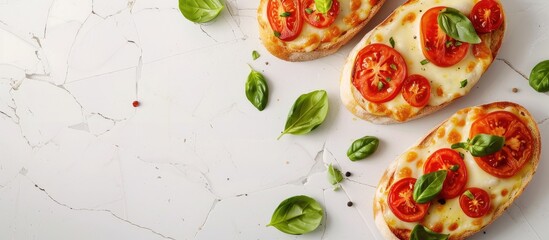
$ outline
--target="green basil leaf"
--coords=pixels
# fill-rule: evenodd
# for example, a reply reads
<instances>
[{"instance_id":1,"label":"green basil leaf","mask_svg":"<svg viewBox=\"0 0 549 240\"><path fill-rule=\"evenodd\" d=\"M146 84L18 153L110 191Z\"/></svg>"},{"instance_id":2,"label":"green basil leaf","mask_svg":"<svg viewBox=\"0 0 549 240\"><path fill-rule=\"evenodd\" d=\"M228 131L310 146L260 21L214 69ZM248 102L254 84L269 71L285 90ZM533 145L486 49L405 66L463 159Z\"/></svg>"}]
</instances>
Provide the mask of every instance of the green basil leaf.
<instances>
[{"instance_id":1,"label":"green basil leaf","mask_svg":"<svg viewBox=\"0 0 549 240\"><path fill-rule=\"evenodd\" d=\"M422 60L420 63L421 65L425 65L429 63L430 61L426 59Z\"/></svg>"},{"instance_id":2,"label":"green basil leaf","mask_svg":"<svg viewBox=\"0 0 549 240\"><path fill-rule=\"evenodd\" d=\"M529 80L529 85L534 89L539 92L548 92L549 90L549 60L547 60L539 63L532 69Z\"/></svg>"},{"instance_id":3,"label":"green basil leaf","mask_svg":"<svg viewBox=\"0 0 549 240\"><path fill-rule=\"evenodd\" d=\"M317 90L300 96L293 105L289 113L284 130L278 138L279 139L286 134L302 135L308 133L318 127L325 119L327 115L329 107L327 92L323 90Z\"/></svg>"},{"instance_id":4,"label":"green basil leaf","mask_svg":"<svg viewBox=\"0 0 549 240\"><path fill-rule=\"evenodd\" d=\"M471 200L475 199L474 198L474 195L472 194L470 190L466 190L463 194L468 198Z\"/></svg>"},{"instance_id":5,"label":"green basil leaf","mask_svg":"<svg viewBox=\"0 0 549 240\"><path fill-rule=\"evenodd\" d=\"M321 13L326 13L331 9L333 1L331 0L315 0L315 6L317 11Z\"/></svg>"},{"instance_id":6,"label":"green basil leaf","mask_svg":"<svg viewBox=\"0 0 549 240\"><path fill-rule=\"evenodd\" d=\"M417 180L414 186L413 197L414 201L421 204L426 203L430 201L434 198L441 192L445 178L446 179L447 174L447 170L441 170L429 173L422 176Z\"/></svg>"},{"instance_id":7,"label":"green basil leaf","mask_svg":"<svg viewBox=\"0 0 549 240\"><path fill-rule=\"evenodd\" d=\"M476 32L470 20L463 14L458 10L453 8L447 7L439 13L438 18L438 22L439 26L446 34L455 39L462 42L477 44L481 42L480 38Z\"/></svg>"},{"instance_id":8,"label":"green basil leaf","mask_svg":"<svg viewBox=\"0 0 549 240\"><path fill-rule=\"evenodd\" d=\"M252 69L248 77L247 81L245 85L245 93L248 100L260 111L264 110L266 106L268 101L269 91L268 86L266 80L262 74Z\"/></svg>"},{"instance_id":9,"label":"green basil leaf","mask_svg":"<svg viewBox=\"0 0 549 240\"><path fill-rule=\"evenodd\" d=\"M255 49L252 53L252 57L254 61L255 60L259 58L260 56L260 55Z\"/></svg>"},{"instance_id":10,"label":"green basil leaf","mask_svg":"<svg viewBox=\"0 0 549 240\"><path fill-rule=\"evenodd\" d=\"M460 82L460 88L463 88L467 86L468 82L468 80L466 79Z\"/></svg>"},{"instance_id":11,"label":"green basil leaf","mask_svg":"<svg viewBox=\"0 0 549 240\"><path fill-rule=\"evenodd\" d=\"M461 165L452 165L449 169L454 172L458 171L460 166Z\"/></svg>"},{"instance_id":12,"label":"green basil leaf","mask_svg":"<svg viewBox=\"0 0 549 240\"><path fill-rule=\"evenodd\" d=\"M184 17L193 22L198 23L202 23L211 21L217 17L224 7L222 3L218 0L179 0L179 8Z\"/></svg>"},{"instance_id":13,"label":"green basil leaf","mask_svg":"<svg viewBox=\"0 0 549 240\"><path fill-rule=\"evenodd\" d=\"M338 186L336 186L339 183L343 181L343 176L340 170L336 168L331 164L330 164L328 168L328 179L330 183L331 184L336 187L334 190L338 189Z\"/></svg>"},{"instance_id":14,"label":"green basil leaf","mask_svg":"<svg viewBox=\"0 0 549 240\"><path fill-rule=\"evenodd\" d=\"M379 143L379 139L375 137L371 136L365 136L365 137L355 140L352 144L347 151L347 155L351 161L356 161L361 160L368 157L376 151L378 147Z\"/></svg>"},{"instance_id":15,"label":"green basil leaf","mask_svg":"<svg viewBox=\"0 0 549 240\"><path fill-rule=\"evenodd\" d=\"M317 201L310 197L301 195L302 196L295 196L287 199L280 203L273 214L270 223L266 226L272 226L285 233L296 235L304 234L315 230L320 224L323 217L323 209Z\"/></svg>"},{"instance_id":16,"label":"green basil leaf","mask_svg":"<svg viewBox=\"0 0 549 240\"><path fill-rule=\"evenodd\" d=\"M469 152L475 157L479 157L486 156L492 154L501 150L505 142L505 138L500 136L494 135L482 134L478 134L470 141L469 146Z\"/></svg>"},{"instance_id":17,"label":"green basil leaf","mask_svg":"<svg viewBox=\"0 0 549 240\"><path fill-rule=\"evenodd\" d=\"M449 234L441 234L433 232L425 227L419 224L414 227L414 228L411 233L410 240L446 240L449 238Z\"/></svg>"},{"instance_id":18,"label":"green basil leaf","mask_svg":"<svg viewBox=\"0 0 549 240\"><path fill-rule=\"evenodd\" d=\"M389 41L393 49L395 46L395 42L393 38L394 37L390 37Z\"/></svg>"}]
</instances>

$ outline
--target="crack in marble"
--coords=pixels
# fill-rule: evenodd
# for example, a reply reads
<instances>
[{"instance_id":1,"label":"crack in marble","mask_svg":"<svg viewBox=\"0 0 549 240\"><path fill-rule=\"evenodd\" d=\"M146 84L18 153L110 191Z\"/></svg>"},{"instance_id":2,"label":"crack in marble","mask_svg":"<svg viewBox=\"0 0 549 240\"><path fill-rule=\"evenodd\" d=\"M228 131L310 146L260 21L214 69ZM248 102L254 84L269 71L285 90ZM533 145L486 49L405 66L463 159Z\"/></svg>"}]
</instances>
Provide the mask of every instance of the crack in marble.
<instances>
[{"instance_id":1,"label":"crack in marble","mask_svg":"<svg viewBox=\"0 0 549 240\"><path fill-rule=\"evenodd\" d=\"M139 225L139 224L130 221L121 217L114 213L110 210L106 209L100 209L82 208L78 208L72 207L68 205L57 200L52 196L43 188L31 180L29 179L30 182L34 184L35 188L36 188L42 192L51 200L58 205L74 211L98 212L102 212L107 213L114 217L115 218L133 226L142 229L146 230L156 235L165 239L176 240L175 238L168 236L167 236L148 227Z\"/></svg>"},{"instance_id":2,"label":"crack in marble","mask_svg":"<svg viewBox=\"0 0 549 240\"><path fill-rule=\"evenodd\" d=\"M218 43L219 43L219 41L213 37L206 31L204 29L202 25L199 25L200 28L202 32L215 42Z\"/></svg>"},{"instance_id":3,"label":"crack in marble","mask_svg":"<svg viewBox=\"0 0 549 240\"><path fill-rule=\"evenodd\" d=\"M67 59L65 64L66 66L66 70L64 79L63 84L67 83L67 80L69 72L69 62L72 55L73 49L75 45L77 39L81 31L86 23L93 14L93 0L92 1L92 11L86 18L82 23L78 29L72 41L72 43L69 49L69 51L67 55Z\"/></svg>"},{"instance_id":4,"label":"crack in marble","mask_svg":"<svg viewBox=\"0 0 549 240\"><path fill-rule=\"evenodd\" d=\"M351 179L347 179L348 181L353 182L357 184L369 187L373 189L377 189L377 187L369 184L364 183Z\"/></svg>"},{"instance_id":5,"label":"crack in marble","mask_svg":"<svg viewBox=\"0 0 549 240\"><path fill-rule=\"evenodd\" d=\"M508 66L515 72L520 75L526 80L528 81L529 79L526 75L521 72L515 67L510 63L511 62L503 58L496 58L496 60L504 62L507 66Z\"/></svg>"},{"instance_id":6,"label":"crack in marble","mask_svg":"<svg viewBox=\"0 0 549 240\"><path fill-rule=\"evenodd\" d=\"M537 122L538 125L541 125L547 122L548 122L549 118L548 116L547 118L545 118Z\"/></svg>"},{"instance_id":7,"label":"crack in marble","mask_svg":"<svg viewBox=\"0 0 549 240\"><path fill-rule=\"evenodd\" d=\"M194 236L195 240L198 235L203 229L203 228L208 221L210 217L211 214L217 205L218 203L222 201L222 199L214 199L212 202L212 204L204 220L200 226L199 225L198 230L195 234Z\"/></svg>"},{"instance_id":8,"label":"crack in marble","mask_svg":"<svg viewBox=\"0 0 549 240\"><path fill-rule=\"evenodd\" d=\"M324 211L325 214L324 215L325 217L323 227L322 234L320 240L322 240L324 239L327 227L327 224L329 219L329 215L328 211ZM325 194L327 189L324 189L323 192L323 199L322 199L324 207L326 208L326 196Z\"/></svg>"},{"instance_id":9,"label":"crack in marble","mask_svg":"<svg viewBox=\"0 0 549 240\"><path fill-rule=\"evenodd\" d=\"M45 22L43 34L43 38L46 39L47 29L51 10L54 5L54 4L56 0L52 0L52 1L49 8L48 9L47 16Z\"/></svg>"}]
</instances>

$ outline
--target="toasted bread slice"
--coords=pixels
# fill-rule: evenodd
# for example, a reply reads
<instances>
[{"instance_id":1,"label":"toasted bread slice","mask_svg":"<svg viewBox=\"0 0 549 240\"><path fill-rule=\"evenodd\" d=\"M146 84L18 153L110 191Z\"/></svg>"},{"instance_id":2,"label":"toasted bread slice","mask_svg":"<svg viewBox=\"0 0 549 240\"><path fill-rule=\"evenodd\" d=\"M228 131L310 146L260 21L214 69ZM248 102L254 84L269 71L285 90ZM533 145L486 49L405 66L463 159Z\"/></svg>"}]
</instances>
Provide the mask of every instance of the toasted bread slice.
<instances>
[{"instance_id":1,"label":"toasted bread slice","mask_svg":"<svg viewBox=\"0 0 549 240\"><path fill-rule=\"evenodd\" d=\"M422 45L420 36L420 25L422 14L431 8L439 6L444 6L457 8L467 15L477 1L473 0L409 0L397 9L382 23L366 35L352 51L349 56L343 70L340 85L340 96L343 103L350 112L363 119L378 124L390 124L409 121L435 112L468 93L478 81L494 60L499 50L503 40L506 24L503 12L503 24L492 33L478 34L483 41L479 44L471 44L465 58L455 65L448 67L439 67L431 63L421 64L425 57L422 52ZM394 49L398 51L406 61L408 69L408 75L419 74L431 81L431 92L429 101L425 107L414 107L405 101L400 92L393 100L383 103L374 103L366 100L352 82L355 62L358 52L366 46L372 43L383 43L389 45L391 37L395 43ZM462 87L460 82L467 79L467 85Z\"/></svg>"},{"instance_id":2,"label":"toasted bread slice","mask_svg":"<svg viewBox=\"0 0 549 240\"><path fill-rule=\"evenodd\" d=\"M276 37L267 17L267 5L270 0L261 0L257 11L257 15L260 37L266 49L278 58L288 61L307 61L319 58L335 53L340 47L344 45L364 27L379 10L386 0L338 0L340 5L340 12L334 23L328 27L323 29L317 28L309 24L304 19L302 33L295 39L291 41L283 41Z\"/></svg>"},{"instance_id":3,"label":"toasted bread slice","mask_svg":"<svg viewBox=\"0 0 549 240\"><path fill-rule=\"evenodd\" d=\"M434 129L419 141L417 145L410 148L396 159L388 168L383 175L376 191L373 208L376 226L386 239L409 239L411 231L416 224L420 224L434 231L446 234L450 234L449 239L462 239L474 234L497 219L523 192L535 173L540 159L541 142L539 130L535 121L528 111L518 104L507 102L497 102L484 105L462 109ZM509 112L516 116L526 127L532 136L531 141L521 143L531 146L531 153L522 167L514 176L503 178L497 177L485 171L480 167L474 157L462 150L456 150L464 153L464 161L467 171L468 178L465 188L476 187L486 190L491 196L491 208L487 214L479 218L473 218L466 216L459 204L459 197L447 199L441 203L436 200L432 201L427 214L420 222L404 222L394 215L388 205L388 196L391 186L400 179L408 177L417 178L423 174L424 163L433 152L442 148L449 148L453 143L466 141L469 136L471 125L477 120L489 114L498 111ZM512 136L506 139L506 145L511 146L514 140Z\"/></svg>"}]
</instances>

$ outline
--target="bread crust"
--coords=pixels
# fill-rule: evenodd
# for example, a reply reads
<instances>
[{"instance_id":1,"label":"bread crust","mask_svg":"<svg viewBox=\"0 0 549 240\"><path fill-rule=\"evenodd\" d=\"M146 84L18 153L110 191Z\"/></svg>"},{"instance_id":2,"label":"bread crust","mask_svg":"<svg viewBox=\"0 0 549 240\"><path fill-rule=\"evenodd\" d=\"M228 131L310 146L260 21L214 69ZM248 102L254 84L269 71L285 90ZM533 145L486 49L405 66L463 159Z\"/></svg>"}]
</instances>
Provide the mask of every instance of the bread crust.
<instances>
[{"instance_id":1,"label":"bread crust","mask_svg":"<svg viewBox=\"0 0 549 240\"><path fill-rule=\"evenodd\" d=\"M528 163L523 168L528 168L521 180L521 186L517 191L513 192L509 200L500 205L495 209L491 219L484 225L473 231L467 231L458 235L451 235L448 239L453 240L464 239L474 234L494 221L521 195L531 180L536 171L539 163L541 150L541 138L537 123L530 113L523 107L515 103L509 102L496 102L479 106L477 107L487 111L490 110L502 110L511 107L516 109L520 112L524 114L521 120L528 119L528 121L523 121L528 127L532 134L533 140L532 144L533 148L532 157ZM374 217L376 225L383 236L387 239L409 239L409 233L412 229L400 229L389 226L383 216L383 211L390 211L384 200L380 202L379 189L382 188L388 189L391 185L397 168L397 160L393 162L384 173L379 183L374 199ZM426 146L429 141L434 138L437 129L449 121L449 119L443 122L436 127L417 143L418 147ZM471 108L468 108L457 111L467 115L466 110Z\"/></svg>"},{"instance_id":2,"label":"bread crust","mask_svg":"<svg viewBox=\"0 0 549 240\"><path fill-rule=\"evenodd\" d=\"M261 0L257 12L257 16L259 27L260 38L263 44L270 53L283 60L294 62L309 61L333 54L340 48L352 39L376 14L384 3L386 0L380 0L372 7L368 17L361 22L361 23L345 32L343 35L339 36L337 40L332 42L321 43L319 47L310 52L304 51L296 51L287 47L285 42L279 39L273 35L273 31L267 19L264 15L268 0Z\"/></svg>"},{"instance_id":3,"label":"bread crust","mask_svg":"<svg viewBox=\"0 0 549 240\"><path fill-rule=\"evenodd\" d=\"M344 87L343 81L349 81L343 72L341 79L341 83L342 87L340 92L342 101L346 108L356 116L364 120L377 124L385 125L405 122L417 119L433 113L445 107L461 97L455 98L447 102L440 105L434 106L427 105L414 115L402 121L400 121L390 116L378 115L368 112L362 104L356 99L360 94L356 88L351 85L351 89ZM482 34L479 35L482 40L481 45L490 50L491 61L486 70L490 67L497 55L502 44L506 27L506 20L505 13L503 13L504 17L503 24L496 30L490 33ZM352 51L345 64L348 68L354 66L356 55ZM380 24L380 26L388 24L393 18L396 13L395 11ZM366 41L370 36L371 32L368 32L361 41ZM408 0L405 4L413 4L419 0Z\"/></svg>"}]
</instances>

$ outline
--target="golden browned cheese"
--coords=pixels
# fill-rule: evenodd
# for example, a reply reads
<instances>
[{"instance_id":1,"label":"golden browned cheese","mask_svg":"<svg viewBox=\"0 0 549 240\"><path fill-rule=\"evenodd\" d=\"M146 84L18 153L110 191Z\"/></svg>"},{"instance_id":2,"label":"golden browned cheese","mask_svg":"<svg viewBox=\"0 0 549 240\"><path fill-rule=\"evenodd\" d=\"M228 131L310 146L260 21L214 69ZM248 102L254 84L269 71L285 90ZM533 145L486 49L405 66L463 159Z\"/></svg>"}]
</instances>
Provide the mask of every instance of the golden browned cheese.
<instances>
[{"instance_id":1,"label":"golden browned cheese","mask_svg":"<svg viewBox=\"0 0 549 240\"><path fill-rule=\"evenodd\" d=\"M342 74L340 88L342 100L347 109L360 118L379 124L389 124L408 121L422 117L443 108L455 100L466 95L476 85L495 57L501 44L505 30L505 18L503 25L491 33L479 34L482 42L478 44L470 44L469 49L463 59L451 67L438 67L434 63L420 64L426 58L422 50L422 41L420 36L422 15L429 9L438 6L446 6L460 9L471 9L479 0L458 0L464 2L458 2L450 0L408 0L402 6L398 8L381 23L365 36L351 52L348 58ZM431 82L431 91L430 98L425 106L412 107L400 92L395 93L394 98L389 99L385 102L376 104L384 106L374 108L359 89L364 86L357 86L353 80L354 74L354 67L359 51L368 45L373 43L391 45L404 59L407 64L408 76L412 74L419 74L426 77ZM353 16L348 16L344 21L348 23L353 22ZM458 83L465 79L469 80L467 85L462 86ZM469 11L465 10L464 14L469 15ZM400 106L410 106L405 108Z\"/></svg>"},{"instance_id":2,"label":"golden browned cheese","mask_svg":"<svg viewBox=\"0 0 549 240\"><path fill-rule=\"evenodd\" d=\"M411 12L406 15L405 16L402 20L402 25L406 25L408 23L413 23L415 21L416 17L416 13Z\"/></svg>"},{"instance_id":3,"label":"golden browned cheese","mask_svg":"<svg viewBox=\"0 0 549 240\"><path fill-rule=\"evenodd\" d=\"M535 172L539 162L541 144L539 130L535 121L526 109L517 104L506 102L499 102L460 110L419 141L418 145L412 147L401 155L390 165L381 178L374 200L374 210L376 226L381 230L383 236L389 239L398 239L409 240L410 232L416 224L420 224L435 232L450 234L449 240L460 240L468 237L482 229L492 222L504 212L523 191ZM488 114L498 111L506 111L515 115L527 126L532 136L531 142L532 148L531 158L517 174L508 178L501 178L491 175L480 168L471 155L460 150L464 155L464 160L468 175L467 186L481 188L488 192L491 200L490 211L480 218L469 218L460 208L459 197L448 199L443 203L432 201L427 214L421 221L412 223L403 222L395 216L387 205L388 192L393 183L408 177L417 178L423 174L423 165L427 158L435 151L442 148L449 148L452 143L465 141L464 136L469 136L471 125L477 120ZM514 139L505 144L512 147Z\"/></svg>"}]
</instances>

